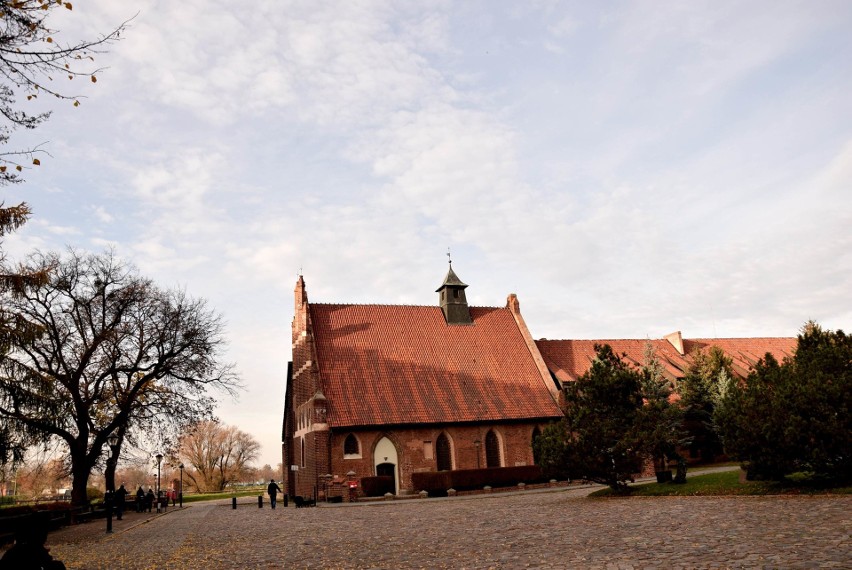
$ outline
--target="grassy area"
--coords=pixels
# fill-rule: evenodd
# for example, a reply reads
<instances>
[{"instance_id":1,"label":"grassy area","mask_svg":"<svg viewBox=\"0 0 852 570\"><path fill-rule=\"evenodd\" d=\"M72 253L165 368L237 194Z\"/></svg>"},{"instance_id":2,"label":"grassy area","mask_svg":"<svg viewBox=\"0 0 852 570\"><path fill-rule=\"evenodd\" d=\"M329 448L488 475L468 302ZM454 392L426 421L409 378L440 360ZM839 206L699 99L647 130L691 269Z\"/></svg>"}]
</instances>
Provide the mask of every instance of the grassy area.
<instances>
[{"instance_id":1,"label":"grassy area","mask_svg":"<svg viewBox=\"0 0 852 570\"><path fill-rule=\"evenodd\" d=\"M227 491L219 493L188 494L184 493L183 500L184 503L221 499L228 499L234 497L255 497L259 495L265 495L265 489L258 488L254 489L247 489L236 491Z\"/></svg>"},{"instance_id":2,"label":"grassy area","mask_svg":"<svg viewBox=\"0 0 852 570\"><path fill-rule=\"evenodd\" d=\"M688 476L686 484L658 483L641 484L630 487L630 496L709 496L732 495L763 495L836 494L847 495L852 493L852 486L828 488L820 484L801 477L794 482L775 482L759 481L739 483L739 471L727 471L693 476ZM608 488L591 493L590 497L611 497L619 495Z\"/></svg>"}]
</instances>

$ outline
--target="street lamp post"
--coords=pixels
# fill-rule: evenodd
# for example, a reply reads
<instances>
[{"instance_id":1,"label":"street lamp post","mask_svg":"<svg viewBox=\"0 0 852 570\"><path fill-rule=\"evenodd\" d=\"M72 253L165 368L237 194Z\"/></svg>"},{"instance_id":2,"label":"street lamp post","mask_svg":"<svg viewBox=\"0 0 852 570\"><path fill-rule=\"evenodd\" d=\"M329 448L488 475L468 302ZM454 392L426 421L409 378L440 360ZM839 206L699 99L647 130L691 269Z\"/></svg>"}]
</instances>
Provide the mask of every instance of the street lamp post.
<instances>
[{"instance_id":1,"label":"street lamp post","mask_svg":"<svg viewBox=\"0 0 852 570\"><path fill-rule=\"evenodd\" d=\"M179 498L179 502L181 509L182 507L182 501L183 479L183 474L184 464L180 463L178 467L179 467L180 473L180 479Z\"/></svg>"},{"instance_id":2,"label":"street lamp post","mask_svg":"<svg viewBox=\"0 0 852 570\"><path fill-rule=\"evenodd\" d=\"M157 507L157 513L160 513L161 508L160 491L161 461L162 463L163 456L160 452L156 455L157 463L157 491L156 495Z\"/></svg>"},{"instance_id":3,"label":"street lamp post","mask_svg":"<svg viewBox=\"0 0 852 570\"><path fill-rule=\"evenodd\" d=\"M107 520L106 533L112 533L113 513L114 483L116 459L113 457L118 447L118 437L114 432L108 436L107 441L111 452L107 462L109 471L109 465L113 465L112 480L107 480L107 487L105 498L105 505L107 513Z\"/></svg>"}]
</instances>

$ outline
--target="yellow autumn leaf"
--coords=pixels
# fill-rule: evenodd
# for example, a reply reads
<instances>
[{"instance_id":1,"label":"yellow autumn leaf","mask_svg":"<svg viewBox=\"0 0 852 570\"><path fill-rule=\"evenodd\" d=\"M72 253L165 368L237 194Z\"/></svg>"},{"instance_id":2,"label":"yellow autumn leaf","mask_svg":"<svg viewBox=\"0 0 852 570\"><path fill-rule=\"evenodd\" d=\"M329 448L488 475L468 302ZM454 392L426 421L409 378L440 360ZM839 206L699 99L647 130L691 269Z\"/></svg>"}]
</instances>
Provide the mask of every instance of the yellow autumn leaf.
<instances>
[{"instance_id":1,"label":"yellow autumn leaf","mask_svg":"<svg viewBox=\"0 0 852 570\"><path fill-rule=\"evenodd\" d=\"M21 170L22 172L22 166L18 165L16 166L16 170L20 172Z\"/></svg>"},{"instance_id":2,"label":"yellow autumn leaf","mask_svg":"<svg viewBox=\"0 0 852 570\"><path fill-rule=\"evenodd\" d=\"M3 166L0 166L0 173L6 172L7 168L4 164Z\"/></svg>"},{"instance_id":3,"label":"yellow autumn leaf","mask_svg":"<svg viewBox=\"0 0 852 570\"><path fill-rule=\"evenodd\" d=\"M52 43L53 41L52 37L47 37L46 40L47 43Z\"/></svg>"},{"instance_id":4,"label":"yellow autumn leaf","mask_svg":"<svg viewBox=\"0 0 852 570\"><path fill-rule=\"evenodd\" d=\"M94 76L91 76L91 81L94 83L98 82L97 81L97 80L96 76L92 75Z\"/></svg>"},{"instance_id":5,"label":"yellow autumn leaf","mask_svg":"<svg viewBox=\"0 0 852 570\"><path fill-rule=\"evenodd\" d=\"M68 10L72 10L72 4L69 2L67 2L66 1L65 6Z\"/></svg>"},{"instance_id":6,"label":"yellow autumn leaf","mask_svg":"<svg viewBox=\"0 0 852 570\"><path fill-rule=\"evenodd\" d=\"M41 164L39 159L38 158L34 158L33 161L33 165L39 166Z\"/></svg>"},{"instance_id":7,"label":"yellow autumn leaf","mask_svg":"<svg viewBox=\"0 0 852 570\"><path fill-rule=\"evenodd\" d=\"M73 105L74 107L78 107L80 105L79 101L77 101L75 100Z\"/></svg>"}]
</instances>

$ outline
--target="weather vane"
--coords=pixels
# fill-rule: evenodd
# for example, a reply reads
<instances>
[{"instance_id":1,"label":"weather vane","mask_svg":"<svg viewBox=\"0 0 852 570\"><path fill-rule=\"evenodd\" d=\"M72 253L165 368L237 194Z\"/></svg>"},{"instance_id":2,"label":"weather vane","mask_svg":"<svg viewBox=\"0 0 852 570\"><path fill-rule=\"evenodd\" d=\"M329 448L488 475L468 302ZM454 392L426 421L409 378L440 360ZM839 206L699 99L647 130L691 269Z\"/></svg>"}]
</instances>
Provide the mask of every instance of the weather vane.
<instances>
[{"instance_id":1,"label":"weather vane","mask_svg":"<svg viewBox=\"0 0 852 570\"><path fill-rule=\"evenodd\" d=\"M446 254L448 258L448 262L451 266L452 261L451 258L451 254L449 246Z\"/></svg>"}]
</instances>

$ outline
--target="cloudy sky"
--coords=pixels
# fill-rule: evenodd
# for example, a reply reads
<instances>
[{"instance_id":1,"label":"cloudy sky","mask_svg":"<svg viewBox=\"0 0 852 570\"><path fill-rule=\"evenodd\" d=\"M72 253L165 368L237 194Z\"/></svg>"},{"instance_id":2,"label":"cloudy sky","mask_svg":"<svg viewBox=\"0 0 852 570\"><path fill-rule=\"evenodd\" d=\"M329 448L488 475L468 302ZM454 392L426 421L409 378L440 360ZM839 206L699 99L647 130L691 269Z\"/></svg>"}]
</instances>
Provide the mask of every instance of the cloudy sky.
<instances>
[{"instance_id":1,"label":"cloudy sky","mask_svg":"<svg viewBox=\"0 0 852 570\"><path fill-rule=\"evenodd\" d=\"M28 200L36 214L28 225L4 244L13 256L67 245L99 252L110 245L163 286L179 286L210 301L228 323L229 353L248 387L237 402L222 400L220 418L254 435L263 443L263 463L279 463L281 423L295 279L303 272L311 301L432 305L447 268L447 247L473 305L502 306L508 293L517 292L525 318L535 338L657 338L678 329L687 337L793 336L808 318L831 328L852 329L852 5L849 1L654 2L341 1L91 0L57 12L52 24L68 40L97 36L137 13L121 42L96 61L107 68L96 83L68 83L67 92L85 96L80 107L53 103L54 116L36 132L16 134L16 144L48 142L41 166L26 172L27 183L3 190L6 203Z\"/></svg>"}]
</instances>

